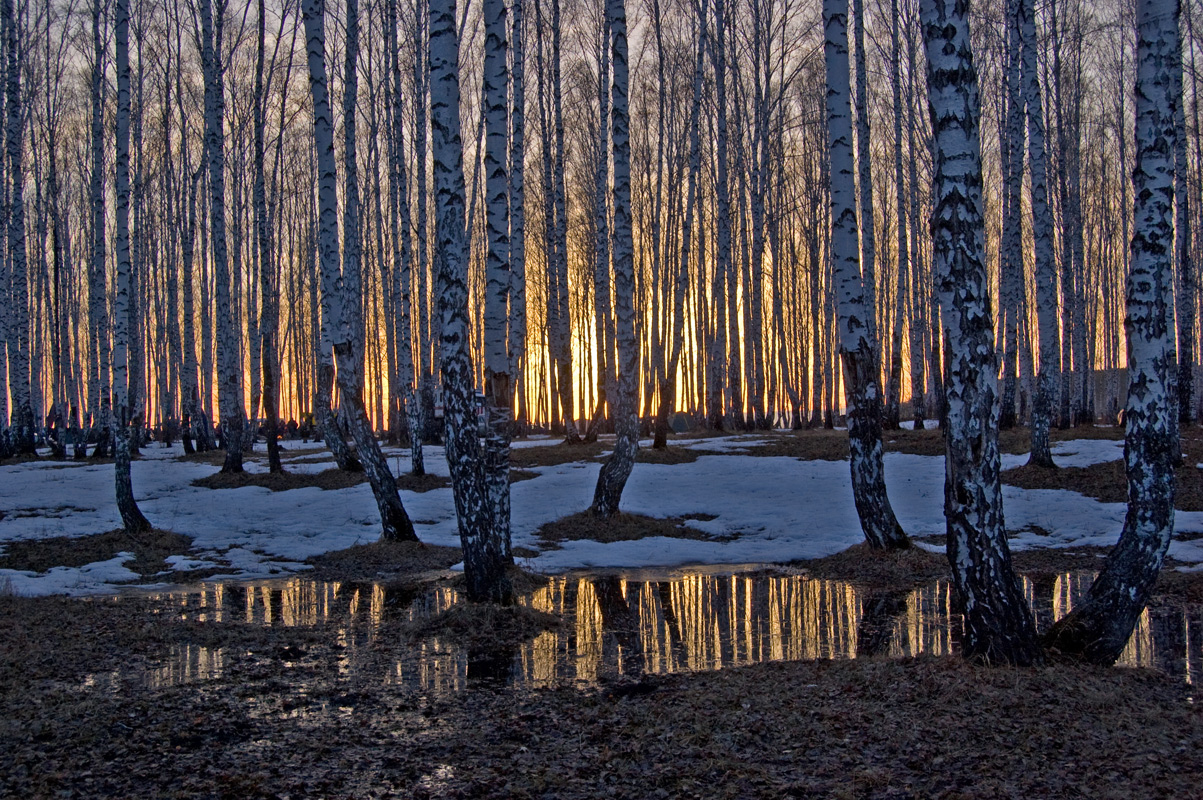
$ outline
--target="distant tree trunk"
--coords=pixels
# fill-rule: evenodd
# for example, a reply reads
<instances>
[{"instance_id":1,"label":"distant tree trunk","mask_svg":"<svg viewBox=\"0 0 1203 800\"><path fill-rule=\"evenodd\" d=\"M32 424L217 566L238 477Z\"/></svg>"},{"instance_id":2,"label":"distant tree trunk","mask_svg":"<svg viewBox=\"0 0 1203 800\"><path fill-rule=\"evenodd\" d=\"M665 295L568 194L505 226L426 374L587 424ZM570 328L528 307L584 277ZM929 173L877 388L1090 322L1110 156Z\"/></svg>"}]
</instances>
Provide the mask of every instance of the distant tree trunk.
<instances>
[{"instance_id":1,"label":"distant tree trunk","mask_svg":"<svg viewBox=\"0 0 1203 800\"><path fill-rule=\"evenodd\" d=\"M116 292L113 321L116 444L115 485L116 499L126 532L131 534L150 530L151 526L139 509L133 496L130 459L130 418L128 364L130 273L130 241L128 220L130 201L129 159L130 129L130 76L128 43L129 27L129 0L115 0L115 48L117 83L116 135ZM9 126L14 124L14 103L18 103L15 84L17 80L16 40L12 12L12 0L2 0L8 36L8 100ZM20 213L20 188L14 184L13 200L17 217ZM15 162L10 138L10 163L19 168L19 154ZM19 241L23 248L23 231ZM15 111L19 115L19 104Z\"/></svg>"},{"instance_id":2,"label":"distant tree trunk","mask_svg":"<svg viewBox=\"0 0 1203 800\"><path fill-rule=\"evenodd\" d=\"M1021 6L1020 0L1007 0L1005 18L1007 42L1005 83L1006 105L1005 140L1002 144L1005 158L1003 217L1000 248L1000 284L1001 304L1004 316L1004 358L1000 429L1011 429L1016 423L1016 388L1019 364L1019 329L1027 322L1020 315L1024 285L1022 226L1022 191L1025 142L1024 135L1024 102L1022 89Z\"/></svg>"},{"instance_id":3,"label":"distant tree trunk","mask_svg":"<svg viewBox=\"0 0 1203 800\"><path fill-rule=\"evenodd\" d=\"M524 163L525 159L525 102L523 28L523 11L522 0L511 0L511 42L510 97L509 181L508 185L510 256L510 312L507 318L512 400L514 416L519 423L528 416L525 402L521 400L525 386L523 379L525 372L527 327L526 304L525 211Z\"/></svg>"},{"instance_id":4,"label":"distant tree trunk","mask_svg":"<svg viewBox=\"0 0 1203 800\"><path fill-rule=\"evenodd\" d=\"M1039 332L1040 361L1031 419L1031 448L1029 464L1050 468L1056 466L1052 459L1049 441L1052 407L1057 385L1059 368L1057 309L1058 304L1051 213L1048 206L1047 169L1044 135L1044 115L1036 59L1036 33L1032 0L1021 0L1021 33L1023 53L1023 78L1027 115L1031 177L1032 234L1034 242L1036 285L1036 301Z\"/></svg>"},{"instance_id":5,"label":"distant tree trunk","mask_svg":"<svg viewBox=\"0 0 1203 800\"><path fill-rule=\"evenodd\" d=\"M638 353L634 304L634 245L631 215L630 150L628 104L629 75L626 18L624 0L607 0L606 14L611 35L612 87L612 133L614 189L614 257L616 328L618 351L617 397L615 404L615 423L617 436L613 454L603 465L599 474L592 507L593 514L604 519L617 513L623 490L633 468L638 448L638 421L636 405Z\"/></svg>"},{"instance_id":6,"label":"distant tree trunk","mask_svg":"<svg viewBox=\"0 0 1203 800\"><path fill-rule=\"evenodd\" d=\"M258 252L262 290L262 318L260 328L260 346L262 370L262 402L266 418L266 439L270 473L283 473L278 444L278 401L276 391L277 362L276 333L278 322L278 290L276 278L277 271L272 258L272 243L273 233L267 209L266 190L264 133L266 110L266 102L263 80L266 39L266 17L265 0L258 0L258 47L255 78L254 123L254 198Z\"/></svg>"},{"instance_id":7,"label":"distant tree trunk","mask_svg":"<svg viewBox=\"0 0 1203 800\"><path fill-rule=\"evenodd\" d=\"M686 200L683 218L679 262L677 266L673 326L670 355L661 387L661 402L656 425L653 448L665 449L668 429L668 413L676 394L678 369L684 341L685 297L688 289L691 252L695 237L693 223L696 210L701 161L700 117L707 37L705 20L707 0L701 0L698 22L698 40L693 81L693 94L689 119L689 149ZM774 294L775 312L780 315L780 296ZM775 268L774 277L779 273Z\"/></svg>"},{"instance_id":8,"label":"distant tree trunk","mask_svg":"<svg viewBox=\"0 0 1203 800\"><path fill-rule=\"evenodd\" d=\"M894 170L896 197L897 234L896 271L894 290L894 313L889 384L885 413L884 427L891 429L900 429L901 415L900 409L903 367L903 342L909 266L908 228L906 194L903 166L902 107L902 57L899 32L900 18L898 0L891 0L891 64L894 146Z\"/></svg>"},{"instance_id":9,"label":"distant tree trunk","mask_svg":"<svg viewBox=\"0 0 1203 800\"><path fill-rule=\"evenodd\" d=\"M1175 0L1141 0L1137 4L1136 164L1133 174L1135 229L1131 245L1131 267L1127 282L1127 310L1125 324L1128 346L1129 387L1125 417L1125 456L1128 492L1128 511L1120 540L1107 558L1085 601L1054 625L1046 637L1051 647L1094 663L1111 664L1119 657L1153 590L1173 532L1175 487L1174 462L1177 455L1172 426L1175 399L1170 392L1170 376L1174 369L1170 312L1173 282L1173 250L1174 151L1177 135L1175 120L1179 3Z\"/></svg>"},{"instance_id":10,"label":"distant tree trunk","mask_svg":"<svg viewBox=\"0 0 1203 800\"><path fill-rule=\"evenodd\" d=\"M865 285L869 276L862 277L857 233L855 181L850 97L847 22L848 0L824 0L827 130L832 179L830 193L831 221L830 245L837 287L841 360L843 364L848 415L851 478L856 506L866 540L873 548L904 548L910 544L889 503L884 477L878 377L867 317L872 313L866 306Z\"/></svg>"},{"instance_id":11,"label":"distant tree trunk","mask_svg":"<svg viewBox=\"0 0 1203 800\"><path fill-rule=\"evenodd\" d=\"M715 272L714 303L722 308L717 322L719 329L713 346L717 357L711 360L710 368L715 371L715 395L711 410L711 425L721 431L725 412L730 411L737 416L742 409L739 387L738 371L731 367L731 355L739 345L737 339L731 337L732 324L728 305L728 296L734 296L733 266L727 120L727 68L726 29L727 21L726 0L715 0L715 33L712 39L708 37L707 44L715 78L715 104L716 212L717 239L714 268ZM728 408L724 409L723 398L729 393L731 399ZM737 419L734 424L738 430L743 425ZM726 391L722 390L724 379L726 383Z\"/></svg>"},{"instance_id":12,"label":"distant tree trunk","mask_svg":"<svg viewBox=\"0 0 1203 800\"><path fill-rule=\"evenodd\" d=\"M594 241L595 247L594 280L595 333L598 357L598 400L589 434L594 440L605 415L605 407L611 392L615 390L614 383L613 355L612 291L610 274L611 266L609 218L610 117L609 40L608 18L603 7L600 39L598 51L598 129L594 187Z\"/></svg>"},{"instance_id":13,"label":"distant tree trunk","mask_svg":"<svg viewBox=\"0 0 1203 800\"><path fill-rule=\"evenodd\" d=\"M212 0L201 0L202 50L205 84L205 136L208 150L210 232L215 275L216 317L217 327L218 397L226 455L222 473L242 473L243 394L237 332L233 318L230 269L227 254L225 209L224 144L223 124L224 116L224 70L222 63L225 1L219 0L215 9Z\"/></svg>"},{"instance_id":14,"label":"distant tree trunk","mask_svg":"<svg viewBox=\"0 0 1203 800\"><path fill-rule=\"evenodd\" d=\"M921 18L927 61L929 107L934 141L934 165L932 229L934 266L950 348L947 390L945 513L947 526L947 553L965 616L965 656L991 663L1031 664L1041 660L1034 622L1011 564L1004 525L997 432L998 415L993 326L984 253L984 227L979 129L980 105L965 0L921 0Z\"/></svg>"},{"instance_id":15,"label":"distant tree trunk","mask_svg":"<svg viewBox=\"0 0 1203 800\"><path fill-rule=\"evenodd\" d=\"M576 423L573 383L573 362L570 299L568 280L567 224L566 191L565 184L567 168L565 159L563 110L562 105L563 89L561 79L561 0L552 0L552 51L551 60L555 169L553 173L554 223L553 229L555 261L555 325L551 332L556 364L556 375L561 408L559 421L563 422L568 442L580 440Z\"/></svg>"},{"instance_id":16,"label":"distant tree trunk","mask_svg":"<svg viewBox=\"0 0 1203 800\"><path fill-rule=\"evenodd\" d=\"M436 236L438 244L438 309L441 320L441 362L447 442L446 446L464 561L467 595L471 601L511 602L514 594L506 570L508 549L496 534L481 471L480 445L475 417L475 394L469 354L468 286L468 246L465 229L463 158L460 132L459 45L456 30L455 0L430 0L430 38L431 120L436 206Z\"/></svg>"},{"instance_id":17,"label":"distant tree trunk","mask_svg":"<svg viewBox=\"0 0 1203 800\"><path fill-rule=\"evenodd\" d=\"M1194 401L1193 381L1194 359L1194 332L1196 317L1196 292L1192 250L1191 214L1187 150L1183 57L1186 48L1190 46L1190 39L1181 38L1174 65L1175 119L1177 138L1174 155L1175 173L1175 250L1177 258L1178 296L1177 311L1177 420L1183 427L1193 423ZM1202 163L1196 168L1203 169Z\"/></svg>"},{"instance_id":18,"label":"distant tree trunk","mask_svg":"<svg viewBox=\"0 0 1203 800\"><path fill-rule=\"evenodd\" d=\"M921 217L918 178L919 152L916 143L918 125L917 118L919 69L914 31L908 31L908 64L909 68L907 99L909 167L909 210L908 217L911 227L908 275L909 289L909 326L911 381L911 399L914 430L922 430L925 426L925 402L927 389L925 332L927 328L926 311L927 303L926 294L927 282L924 275L922 246L919 233Z\"/></svg>"},{"instance_id":19,"label":"distant tree trunk","mask_svg":"<svg viewBox=\"0 0 1203 800\"><path fill-rule=\"evenodd\" d=\"M91 425L90 437L95 437L94 459L109 455L109 425L110 347L105 265L106 252L104 174L104 129L103 125L105 52L101 23L101 0L93 0L91 9L93 41L91 143L91 165L90 194L92 219L91 234L91 257L89 267L89 335L94 343L88 402Z\"/></svg>"}]
</instances>

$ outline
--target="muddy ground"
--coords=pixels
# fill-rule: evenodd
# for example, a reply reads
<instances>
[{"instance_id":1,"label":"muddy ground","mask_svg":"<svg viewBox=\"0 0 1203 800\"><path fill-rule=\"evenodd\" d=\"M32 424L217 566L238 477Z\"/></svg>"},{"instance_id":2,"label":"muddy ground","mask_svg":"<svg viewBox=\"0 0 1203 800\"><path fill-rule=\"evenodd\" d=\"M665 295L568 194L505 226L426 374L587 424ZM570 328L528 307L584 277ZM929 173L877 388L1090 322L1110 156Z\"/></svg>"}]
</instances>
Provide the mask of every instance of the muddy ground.
<instances>
[{"instance_id":1,"label":"muddy ground","mask_svg":"<svg viewBox=\"0 0 1203 800\"><path fill-rule=\"evenodd\" d=\"M1198 797L1203 773L1203 712L1189 683L1151 670L1086 667L1055 661L1031 670L968 665L955 656L764 664L715 672L608 679L598 684L524 690L471 679L467 691L434 694L388 680L398 653L448 638L478 655L513 647L564 621L526 609L454 608L421 623L385 622L353 671L344 668L341 632L333 623L272 627L186 616L162 597L138 593L108 599L0 598L0 797L302 798L309 797L669 798L780 797L891 798ZM399 545L367 545L313 559L315 578L404 588L455 585L446 568L460 559L455 549ZM848 581L871 592L900 592L948 575L944 558L918 549L885 557L858 547L829 558L791 565L815 577ZM151 575L189 542L160 531L137 541L113 533L36 548L9 548L0 565L35 569L134 549L136 571ZM220 648L228 655L218 675L164 688L147 679L178 647ZM1067 470L1005 476L1020 485L1085 487L1110 500L1123 473L1114 464L1088 468L1086 476ZM847 434L819 431L779 436L769 447L748 447L744 453L837 459ZM1099 551L1017 553L1016 568L1032 577L1097 566ZM1203 577L1170 569L1163 576L1155 603L1203 603ZM514 461L527 468L600 455L602 447L527 448ZM935 455L942 448L937 431L893 433L888 448ZM680 521L630 517L612 535L624 539L679 530ZM567 519L544 530L544 543L599 535L586 521ZM1203 455L1203 442L1184 441L1186 481ZM1022 434L1014 433L1002 446L1022 453Z\"/></svg>"},{"instance_id":2,"label":"muddy ground","mask_svg":"<svg viewBox=\"0 0 1203 800\"><path fill-rule=\"evenodd\" d=\"M1203 772L1203 714L1188 683L1153 671L1052 663L1032 670L965 665L958 657L777 663L705 673L616 678L598 684L531 690L470 681L467 691L431 694L387 679L398 652L447 636L478 653L525 641L561 621L531 610L456 607L420 624L386 621L352 672L341 666L343 647L334 624L270 627L186 616L158 597L134 594L106 600L0 597L0 797L217 797L221 798L398 797L584 798L595 797L858 797L886 798L1059 797L1196 797ZM314 569L326 579L434 585L456 581L444 569L457 554L449 549L369 545L317 558ZM834 557L792 565L817 577L838 578L875 591L898 591L947 573L942 557L916 550L882 558L856 547ZM159 689L145 679L175 646L222 648L229 656L216 677ZM1029 572L1075 568L1095 554L1047 554L1016 561ZM1170 602L1184 581L1198 591L1199 578L1181 574L1157 602Z\"/></svg>"}]
</instances>

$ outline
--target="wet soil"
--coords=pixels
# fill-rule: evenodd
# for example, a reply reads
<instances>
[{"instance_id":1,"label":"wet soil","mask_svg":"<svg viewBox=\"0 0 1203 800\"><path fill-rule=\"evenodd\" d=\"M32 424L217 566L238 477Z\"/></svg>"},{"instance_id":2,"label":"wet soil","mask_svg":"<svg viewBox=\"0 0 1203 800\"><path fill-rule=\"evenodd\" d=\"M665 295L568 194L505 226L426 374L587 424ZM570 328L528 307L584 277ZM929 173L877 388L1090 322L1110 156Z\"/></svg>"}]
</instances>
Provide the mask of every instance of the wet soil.
<instances>
[{"instance_id":1,"label":"wet soil","mask_svg":"<svg viewBox=\"0 0 1203 800\"><path fill-rule=\"evenodd\" d=\"M419 624L386 614L349 669L341 631L330 625L258 625L178 612L178 605L149 595L102 600L0 598L0 795L16 797L448 797L523 798L661 797L750 798L1190 797L1203 770L1203 716L1187 683L1153 671L1058 664L1035 669L981 668L953 656L769 663L705 673L609 675L593 685L508 690L491 680L492 660L468 656L468 691L435 693L396 680L394 660L397 647L430 648L439 639L463 637L469 647L484 645L480 631L489 628L493 646L510 647L559 623L553 614L493 607L444 611ZM226 653L220 673L182 685L157 685L155 666L171 648ZM140 663L151 679L131 677Z\"/></svg>"}]
</instances>

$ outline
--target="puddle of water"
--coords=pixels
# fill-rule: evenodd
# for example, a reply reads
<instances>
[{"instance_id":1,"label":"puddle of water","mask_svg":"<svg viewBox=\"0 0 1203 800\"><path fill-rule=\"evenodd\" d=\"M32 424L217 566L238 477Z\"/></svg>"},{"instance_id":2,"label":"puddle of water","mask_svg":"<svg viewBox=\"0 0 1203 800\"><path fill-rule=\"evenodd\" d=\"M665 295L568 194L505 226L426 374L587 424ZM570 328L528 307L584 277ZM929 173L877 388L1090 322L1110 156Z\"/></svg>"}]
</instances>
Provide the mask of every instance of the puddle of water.
<instances>
[{"instance_id":1,"label":"puddle of water","mask_svg":"<svg viewBox=\"0 0 1203 800\"><path fill-rule=\"evenodd\" d=\"M517 685L533 687L597 683L617 677L718 669L770 661L854 658L867 655L902 657L957 652L962 620L951 608L954 591L947 580L899 595L869 595L846 583L797 575L698 573L655 578L561 576L519 602L566 619L564 629L548 631L503 653L476 654L440 637L412 643L395 633L396 624L430 618L461 602L457 591L444 587L418 594L381 587L297 579L260 584L212 584L193 591L160 595L174 614L200 621L329 630L337 646L339 675L349 676L378 670L383 647L391 664L378 678L433 693L459 692L473 685ZM1157 668L1193 684L1203 676L1203 608L1162 607L1144 612L1120 660L1120 665ZM221 677L228 654L223 650L189 645L175 648L161 666L142 677L149 686L160 687ZM1069 611L1090 586L1094 573L1074 571L1037 584L1024 578L1024 588L1042 630ZM304 658L304 650L274 654L291 664Z\"/></svg>"}]
</instances>

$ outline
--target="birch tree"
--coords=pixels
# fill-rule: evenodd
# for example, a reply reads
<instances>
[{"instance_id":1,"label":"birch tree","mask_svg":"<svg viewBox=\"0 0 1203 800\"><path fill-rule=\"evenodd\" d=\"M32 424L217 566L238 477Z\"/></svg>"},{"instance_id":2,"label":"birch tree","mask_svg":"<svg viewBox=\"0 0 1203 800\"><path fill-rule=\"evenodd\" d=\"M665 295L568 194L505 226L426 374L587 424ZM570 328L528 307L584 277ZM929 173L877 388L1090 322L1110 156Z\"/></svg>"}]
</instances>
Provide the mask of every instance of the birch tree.
<instances>
[{"instance_id":1,"label":"birch tree","mask_svg":"<svg viewBox=\"0 0 1203 800\"><path fill-rule=\"evenodd\" d=\"M93 0L91 5L93 58L91 74L91 170L90 174L91 252L89 263L89 337L93 342L88 402L91 425L90 437L95 439L93 458L107 457L110 452L109 445L110 379L109 366L111 361L105 268L106 260L106 224L104 182L104 135L103 118L106 50L102 22L101 0Z\"/></svg>"},{"instance_id":2,"label":"birch tree","mask_svg":"<svg viewBox=\"0 0 1203 800\"><path fill-rule=\"evenodd\" d=\"M113 358L114 402L116 433L115 488L117 504L126 532L132 534L150 530L151 526L136 504L132 490L130 432L132 417L130 403L128 356L131 287L129 214L130 200L130 127L129 0L115 0L115 55L117 79L116 137L116 208L115 212L116 240L116 293L113 317ZM9 120L12 125L16 40L12 18L12 0L2 0L8 33L9 73ZM14 202L20 198L19 191L14 191Z\"/></svg>"},{"instance_id":3,"label":"birch tree","mask_svg":"<svg viewBox=\"0 0 1203 800\"><path fill-rule=\"evenodd\" d=\"M278 403L276 390L278 369L276 346L276 335L278 324L278 299L277 270L273 258L273 230L267 207L264 130L266 113L264 74L266 42L266 9L264 0L258 0L258 48L256 62L254 98L254 205L256 239L262 289L262 303L259 346L261 354L262 378L262 402L266 418L266 437L269 471L273 473L283 472L278 446Z\"/></svg>"},{"instance_id":4,"label":"birch tree","mask_svg":"<svg viewBox=\"0 0 1203 800\"><path fill-rule=\"evenodd\" d=\"M991 663L1031 664L1041 660L1034 622L1010 560L1003 514L997 432L998 409L994 351L994 332L985 259L981 156L979 133L980 104L968 23L968 0L921 0L921 23L927 59L928 102L934 140L933 214L931 220L934 267L947 340L951 346L946 385L947 407L945 506L948 557L965 618L964 654Z\"/></svg>"},{"instance_id":5,"label":"birch tree","mask_svg":"<svg viewBox=\"0 0 1203 800\"><path fill-rule=\"evenodd\" d=\"M1031 184L1032 234L1034 243L1036 302L1039 336L1039 363L1031 419L1031 433L1030 464L1048 468L1055 467L1050 450L1049 433L1054 396L1059 382L1060 356L1057 316L1058 300L1052 222L1048 201L1047 168L1042 94L1038 76L1034 11L1032 0L1020 0L1024 97L1027 108L1027 125Z\"/></svg>"},{"instance_id":6,"label":"birch tree","mask_svg":"<svg viewBox=\"0 0 1203 800\"><path fill-rule=\"evenodd\" d=\"M483 87L484 97L485 146L484 157L487 244L484 320L484 369L487 430L483 443L482 475L487 504L493 518L493 534L506 546L510 537L509 444L512 415L512 388L507 323L511 283L509 241L509 204L507 175L509 122L507 110L507 30L504 0L484 0L482 7L485 27Z\"/></svg>"},{"instance_id":7,"label":"birch tree","mask_svg":"<svg viewBox=\"0 0 1203 800\"><path fill-rule=\"evenodd\" d=\"M8 206L7 256L12 308L10 321L15 335L9 338L9 390L12 395L12 421L14 449L17 454L34 455L35 423L31 395L30 354L29 280L26 250L23 153L25 116L21 85L21 72L24 60L18 41L19 22L13 13L12 0L4 0L4 22L6 34L6 115L5 146L10 184Z\"/></svg>"},{"instance_id":8,"label":"birch tree","mask_svg":"<svg viewBox=\"0 0 1203 800\"><path fill-rule=\"evenodd\" d=\"M337 193L331 104L328 95L325 59L324 0L305 0L302 6L306 35L310 85L313 107L313 132L319 176L318 189L320 215L318 235L323 311L328 314L331 345L337 364L338 383L360 458L381 515L382 538L391 541L417 541L413 525L398 494L396 484L368 420L363 398L362 357L362 333L358 337L357 312L348 312L348 306L358 310L361 301L354 281L352 291L344 291L346 283L342 270L338 245ZM344 105L344 121L346 170L348 174L356 171L354 113L357 84L358 20L356 0L350 0L347 9L347 63ZM347 216L344 220L345 241L344 250L358 257L358 185L353 180L345 189Z\"/></svg>"},{"instance_id":9,"label":"birch tree","mask_svg":"<svg viewBox=\"0 0 1203 800\"><path fill-rule=\"evenodd\" d=\"M862 277L856 215L856 194L853 151L847 25L848 0L824 0L827 137L832 177L830 191L831 226L830 245L837 287L841 360L843 364L848 417L851 477L854 497L863 532L871 547L895 549L910 545L893 512L885 489L878 374L871 337L865 293L869 275Z\"/></svg>"},{"instance_id":10,"label":"birch tree","mask_svg":"<svg viewBox=\"0 0 1203 800\"><path fill-rule=\"evenodd\" d=\"M1138 0L1136 11L1138 32L1136 94L1136 166L1132 173L1135 227L1131 244L1131 266L1126 285L1126 318L1129 385L1124 422L1128 509L1119 541L1105 561L1084 602L1055 624L1046 638L1053 648L1101 664L1112 664L1122 652L1153 590L1173 533L1175 488L1174 463L1179 454L1173 425L1176 399L1171 393L1174 364L1172 318L1175 165L1177 89L1176 85L1179 8L1178 0Z\"/></svg>"},{"instance_id":11,"label":"birch tree","mask_svg":"<svg viewBox=\"0 0 1203 800\"><path fill-rule=\"evenodd\" d=\"M633 468L638 449L638 421L636 405L638 355L634 301L634 242L631 215L630 143L628 106L629 76L625 0L607 0L606 9L607 23L610 31L612 72L611 139L613 150L612 163L614 186L614 278L617 346L618 352L617 391L614 416L617 436L613 453L599 472L592 508L593 514L604 519L617 513L623 490Z\"/></svg>"},{"instance_id":12,"label":"birch tree","mask_svg":"<svg viewBox=\"0 0 1203 800\"><path fill-rule=\"evenodd\" d=\"M205 134L209 179L209 202L210 236L215 282L217 336L218 400L226 455L222 473L242 473L242 446L244 413L240 357L232 307L231 278L226 239L224 119L225 100L222 58L225 0L218 0L216 7L211 0L201 0L202 53L205 87Z\"/></svg>"},{"instance_id":13,"label":"birch tree","mask_svg":"<svg viewBox=\"0 0 1203 800\"><path fill-rule=\"evenodd\" d=\"M1005 104L1006 110L1003 177L1004 181L1003 216L1000 247L1000 289L1002 310L1004 315L1004 357L1000 428L1009 430L1016 422L1015 404L1019 365L1018 351L1020 326L1026 324L1020 313L1024 289L1022 222L1022 192L1025 143L1024 134L1024 99L1022 89L1021 0L1007 0L1004 16L1007 46L1005 78Z\"/></svg>"},{"instance_id":14,"label":"birch tree","mask_svg":"<svg viewBox=\"0 0 1203 800\"><path fill-rule=\"evenodd\" d=\"M429 62L430 66L430 113L436 216L438 313L441 319L441 365L447 453L464 561L467 595L471 601L512 602L513 590L506 571L509 546L498 537L481 468L480 444L475 418L475 394L469 354L468 288L468 245L465 228L465 197L460 119L459 56L455 0L430 0Z\"/></svg>"}]
</instances>

